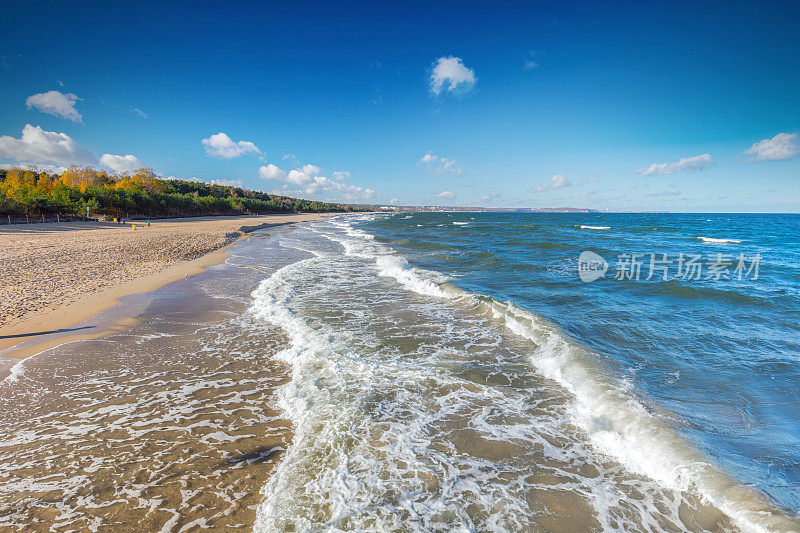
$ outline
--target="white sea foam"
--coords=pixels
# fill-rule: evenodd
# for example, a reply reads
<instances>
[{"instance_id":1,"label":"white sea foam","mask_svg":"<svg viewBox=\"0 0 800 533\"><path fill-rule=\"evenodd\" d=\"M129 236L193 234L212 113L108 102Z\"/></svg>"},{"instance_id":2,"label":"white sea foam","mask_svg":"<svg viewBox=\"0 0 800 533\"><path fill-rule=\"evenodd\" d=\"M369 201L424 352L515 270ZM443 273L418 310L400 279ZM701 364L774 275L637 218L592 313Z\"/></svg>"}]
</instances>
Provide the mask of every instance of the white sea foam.
<instances>
[{"instance_id":1,"label":"white sea foam","mask_svg":"<svg viewBox=\"0 0 800 533\"><path fill-rule=\"evenodd\" d=\"M468 225L469 223L470 222L465 222L453 221L452 224L455 225Z\"/></svg>"},{"instance_id":2,"label":"white sea foam","mask_svg":"<svg viewBox=\"0 0 800 533\"><path fill-rule=\"evenodd\" d=\"M524 529L531 512L525 504L523 474L517 471L508 482L501 474L513 466L506 464L499 472L492 461L444 449L447 425L465 423L489 442L507 443L524 442L539 446L554 460L586 455L577 441L570 447L553 445L558 427L547 421L525 420L525 389L515 396L501 389L468 385L439 361L452 350L434 346L397 358L360 326L351 332L338 320L335 327L327 327L301 313L303 298L309 306L319 301L314 288L306 287L312 294L297 290L297 284L310 277L317 284L340 284L340 273L319 270L337 259L331 256L321 256L285 267L263 282L254 293L253 315L283 328L291 338L291 346L278 355L291 366L292 380L280 390L279 405L295 425L294 442L264 489L265 501L259 508L255 530L373 530L396 529L418 531L473 530L476 526L465 506L491 511L480 529L511 531ZM481 329L451 328L446 309L428 305L415 310L441 319L427 322L447 338L461 337L463 342L480 342ZM584 490L614 498L612 487L602 488L600 481L589 478L582 481L593 486ZM499 413L515 413L516 423L502 425L491 419ZM599 520L608 528L613 520L606 509L599 509ZM380 317L367 315L361 319L367 324Z\"/></svg>"},{"instance_id":3,"label":"white sea foam","mask_svg":"<svg viewBox=\"0 0 800 533\"><path fill-rule=\"evenodd\" d=\"M14 364L11 368L9 373L0 383L13 383L17 382L24 371L24 365L25 359L23 359Z\"/></svg>"},{"instance_id":4,"label":"white sea foam","mask_svg":"<svg viewBox=\"0 0 800 533\"><path fill-rule=\"evenodd\" d=\"M314 460L328 461L319 478L304 487L303 494L320 499L332 510L323 523L291 513L293 526L301 530L351 528L358 524L353 517L370 509L370 528L417 529L424 524L434 530L430 516L452 508L446 496L419 504L420 492L401 496L401 509L417 517L415 523L397 522L373 493L388 490L386 484L410 476L422 485L433 476L455 493L466 490L475 497L497 489L493 496L511 509L521 510L512 493L492 484L493 480L478 474L485 465L479 462L451 465L446 468L468 468L460 479L450 479L438 469L430 470L429 460L445 466L451 460L426 447L431 436L423 427L436 422L425 410L413 411L412 422L386 421L379 431L371 426L354 429L364 422L347 405L390 390L402 397L405 384L428 379L440 386L450 378L426 369L419 359L404 367L404 361L379 361L359 354L352 341L367 334L361 331L343 332L312 327L291 303L296 294L296 278L313 270L318 276L335 261L335 256L320 256L283 268L261 284L253 296L252 314L285 329L293 343L280 357L292 366L293 380L281 390L280 405L296 427L295 443L264 490L265 502L259 509L256 531L278 529L297 492L295 477L313 468ZM541 375L559 384L574 398L566 413L571 423L583 430L593 449L623 464L631 473L647 477L668 490L696 494L727 514L743 529L757 531L791 531L797 525L780 513L754 491L736 484L731 478L712 466L672 429L647 410L630 392L630 385L610 379L594 362L595 356L543 318L518 307L453 287L441 275L417 268L361 230L349 228L344 221L341 232L324 233L325 238L341 244L347 256L373 262L376 275L395 279L402 287L417 294L476 310L476 317L488 314L511 332L531 342L530 361ZM356 443L362 431L377 431L376 438L395 438L380 460L369 454L370 448L365 442L349 452L342 449L319 451L320 441L341 442L335 432L351 430ZM603 478L580 481L589 484L596 512L605 529L617 529L620 518L614 515L614 503L598 497L605 488ZM528 441L542 438L526 424L514 426L514 432L483 420L475 425L499 442ZM641 502L627 501L627 505L641 506L643 529L663 529L649 514L671 513L677 521L679 501L653 502L650 495ZM512 411L508 397L491 388L481 391L498 409ZM502 515L494 530L520 529L511 511ZM379 409L409 409L417 398L412 395L397 404L385 399ZM461 410L470 403L462 390L453 398ZM581 453L570 448L549 450L553 444L543 444L550 454ZM319 450L316 459L309 456L310 450ZM336 275L354 276L353 271ZM463 484L478 483L467 489Z\"/></svg>"},{"instance_id":5,"label":"white sea foam","mask_svg":"<svg viewBox=\"0 0 800 533\"><path fill-rule=\"evenodd\" d=\"M703 242L710 243L720 244L737 243L741 243L741 240L733 239L715 238L699 236L697 239Z\"/></svg>"},{"instance_id":6,"label":"white sea foam","mask_svg":"<svg viewBox=\"0 0 800 533\"><path fill-rule=\"evenodd\" d=\"M604 230L610 229L610 226L598 226L584 225L580 225L580 228L583 229Z\"/></svg>"}]
</instances>

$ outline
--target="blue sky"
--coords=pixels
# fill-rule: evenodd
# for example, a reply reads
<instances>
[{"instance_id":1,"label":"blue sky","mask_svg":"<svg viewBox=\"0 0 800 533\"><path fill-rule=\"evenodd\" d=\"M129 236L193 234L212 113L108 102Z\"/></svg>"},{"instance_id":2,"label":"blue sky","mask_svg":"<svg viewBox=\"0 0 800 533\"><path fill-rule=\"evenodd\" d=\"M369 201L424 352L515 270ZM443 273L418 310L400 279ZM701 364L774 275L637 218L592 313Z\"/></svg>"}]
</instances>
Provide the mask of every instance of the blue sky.
<instances>
[{"instance_id":1,"label":"blue sky","mask_svg":"<svg viewBox=\"0 0 800 533\"><path fill-rule=\"evenodd\" d=\"M54 5L28 1L5 9L6 21L0 39L0 164L30 163L45 168L81 163L121 170L143 163L165 176L237 182L248 188L312 198L377 203L475 205L688 211L800 211L800 5L796 2L750 3L618 3L613 9L594 3L327 3L307 2L266 4L170 3Z\"/></svg>"}]
</instances>

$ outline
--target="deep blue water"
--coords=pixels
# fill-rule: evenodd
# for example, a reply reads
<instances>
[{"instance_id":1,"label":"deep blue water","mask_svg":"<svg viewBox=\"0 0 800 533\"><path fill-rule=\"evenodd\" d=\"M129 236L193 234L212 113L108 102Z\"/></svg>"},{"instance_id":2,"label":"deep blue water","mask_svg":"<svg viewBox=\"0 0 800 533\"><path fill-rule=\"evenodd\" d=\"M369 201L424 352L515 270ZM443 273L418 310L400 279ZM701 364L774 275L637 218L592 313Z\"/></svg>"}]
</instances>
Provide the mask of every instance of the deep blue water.
<instances>
[{"instance_id":1,"label":"deep blue water","mask_svg":"<svg viewBox=\"0 0 800 533\"><path fill-rule=\"evenodd\" d=\"M591 348L608 372L630 384L631 393L680 432L715 464L743 483L754 486L795 514L800 514L800 269L800 215L722 214L618 214L418 213L392 215L358 223L367 231L402 254L415 266L447 274L459 288L505 300L552 320L575 339ZM598 254L610 264L604 277L588 283L578 276L578 256L587 249ZM640 279L616 279L624 255L641 254ZM700 255L700 279L678 277L679 256ZM668 280L658 269L649 281L651 254L673 261L666 265ZM715 264L722 277L713 275ZM741 258L744 270L736 271Z\"/></svg>"}]
</instances>

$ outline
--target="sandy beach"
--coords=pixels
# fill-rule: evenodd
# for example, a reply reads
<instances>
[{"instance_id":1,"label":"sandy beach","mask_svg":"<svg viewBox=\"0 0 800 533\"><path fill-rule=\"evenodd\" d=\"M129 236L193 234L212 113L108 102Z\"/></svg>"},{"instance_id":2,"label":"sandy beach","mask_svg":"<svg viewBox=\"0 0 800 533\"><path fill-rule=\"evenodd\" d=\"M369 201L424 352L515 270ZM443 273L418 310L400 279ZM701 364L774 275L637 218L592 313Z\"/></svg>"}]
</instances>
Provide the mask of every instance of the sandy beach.
<instances>
[{"instance_id":1,"label":"sandy beach","mask_svg":"<svg viewBox=\"0 0 800 533\"><path fill-rule=\"evenodd\" d=\"M278 214L262 216L234 217L210 217L154 220L150 223L139 221L122 224L95 222L28 224L0 226L0 351L42 334L67 328L115 305L119 297L149 291L186 276L202 271L203 267L224 261L226 248L249 231L265 226L322 219L331 214ZM63 341L58 340L10 353L13 358L26 357ZM0 368L0 376L7 374L7 369Z\"/></svg>"},{"instance_id":2,"label":"sandy beach","mask_svg":"<svg viewBox=\"0 0 800 533\"><path fill-rule=\"evenodd\" d=\"M16 360L16 372L0 382L0 531L130 531L132 526L141 531L178 531L208 528L218 531L251 530L264 486L292 440L291 426L277 405L277 389L290 380L285 367L274 355L286 348L288 339L280 329L247 317L251 291L268 275L292 258L269 235L289 231L288 227L274 227L239 240L226 252L213 252L193 260L175 262L158 273L115 286L129 291L133 283L146 292L121 298L119 304L77 325L101 324L81 331L107 331L78 338L71 333L56 340L57 346L43 350L49 341L35 345L36 356ZM242 225L241 220L169 222L174 228L172 243L217 226L217 240ZM183 275L224 256L229 259L192 277ZM149 291L154 283L168 281L167 272L180 277L174 282ZM62 311L71 316L80 299ZM245 254L259 253L257 262Z\"/></svg>"}]
</instances>

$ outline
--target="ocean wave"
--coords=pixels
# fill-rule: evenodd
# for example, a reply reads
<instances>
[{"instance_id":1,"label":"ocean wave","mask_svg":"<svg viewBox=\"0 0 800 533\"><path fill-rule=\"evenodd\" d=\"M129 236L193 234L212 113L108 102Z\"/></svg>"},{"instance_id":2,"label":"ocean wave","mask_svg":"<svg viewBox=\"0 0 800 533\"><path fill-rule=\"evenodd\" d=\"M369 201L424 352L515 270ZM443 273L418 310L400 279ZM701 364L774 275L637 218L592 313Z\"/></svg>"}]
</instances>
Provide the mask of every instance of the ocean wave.
<instances>
[{"instance_id":1,"label":"ocean wave","mask_svg":"<svg viewBox=\"0 0 800 533\"><path fill-rule=\"evenodd\" d=\"M491 297L463 290L447 282L447 278L439 273L413 267L406 259L380 244L361 230L346 230L344 236L326 235L329 239L340 242L348 255L357 248L359 257L373 260L378 276L393 278L404 288L420 295L452 302L481 316L488 316L510 332L532 343L530 362L541 375L557 383L574 398L569 413L571 423L583 431L595 449L625 466L632 473L644 476L671 490L696 494L711 503L745 529L759 531L789 531L798 526L757 491L739 484L710 463L673 429L652 413L630 393L629 386L612 378L597 365L595 355L544 318L518 307L512 302L501 302ZM303 265L275 274L263 283L254 294L253 313L287 330L294 347L283 356L289 362L302 360L312 352L329 349L326 345L332 337L320 336L284 304L291 293L291 275L304 269ZM298 427L297 442L312 438L304 424L313 405L293 380L282 396L281 404ZM280 468L265 490L268 497L259 510L260 529L272 528L281 500L279 490L293 473ZM348 485L351 474L343 471L317 483L333 483L344 495L334 498L333 506L339 508L348 505L341 499L358 488ZM364 372L376 372L367 361L361 361ZM286 461L300 453L300 448L293 446ZM360 244L354 243L348 237L364 239ZM311 371L296 366L295 373ZM384 523L388 528L399 524Z\"/></svg>"},{"instance_id":2,"label":"ocean wave","mask_svg":"<svg viewBox=\"0 0 800 533\"><path fill-rule=\"evenodd\" d=\"M610 229L612 228L609 226L601 226L583 225L578 226L582 229L605 230Z\"/></svg>"},{"instance_id":3,"label":"ocean wave","mask_svg":"<svg viewBox=\"0 0 800 533\"><path fill-rule=\"evenodd\" d=\"M715 238L700 236L698 236L697 239L703 242L709 243L720 244L736 243L740 243L743 241L736 239Z\"/></svg>"},{"instance_id":4,"label":"ocean wave","mask_svg":"<svg viewBox=\"0 0 800 533\"><path fill-rule=\"evenodd\" d=\"M18 382L20 377L24 371L24 364L27 359L21 359L10 368L10 372L0 383L0 384L5 383L9 384Z\"/></svg>"},{"instance_id":5,"label":"ocean wave","mask_svg":"<svg viewBox=\"0 0 800 533\"><path fill-rule=\"evenodd\" d=\"M592 354L543 318L518 307L511 302L499 302L490 297L469 292L445 283L440 289L446 297L463 299L489 308L495 317L502 320L504 326L516 334L529 340L539 347L531 358L536 367L545 375L566 387L576 398L575 422L586 431L597 448L621 462L633 471L647 476L675 490L687 491L694 489L746 529L761 531L790 531L798 525L789 519L761 494L753 489L737 484L730 476L714 467L683 438L652 415L619 385L615 385L594 363ZM413 289L414 284L408 282L406 286Z\"/></svg>"}]
</instances>

